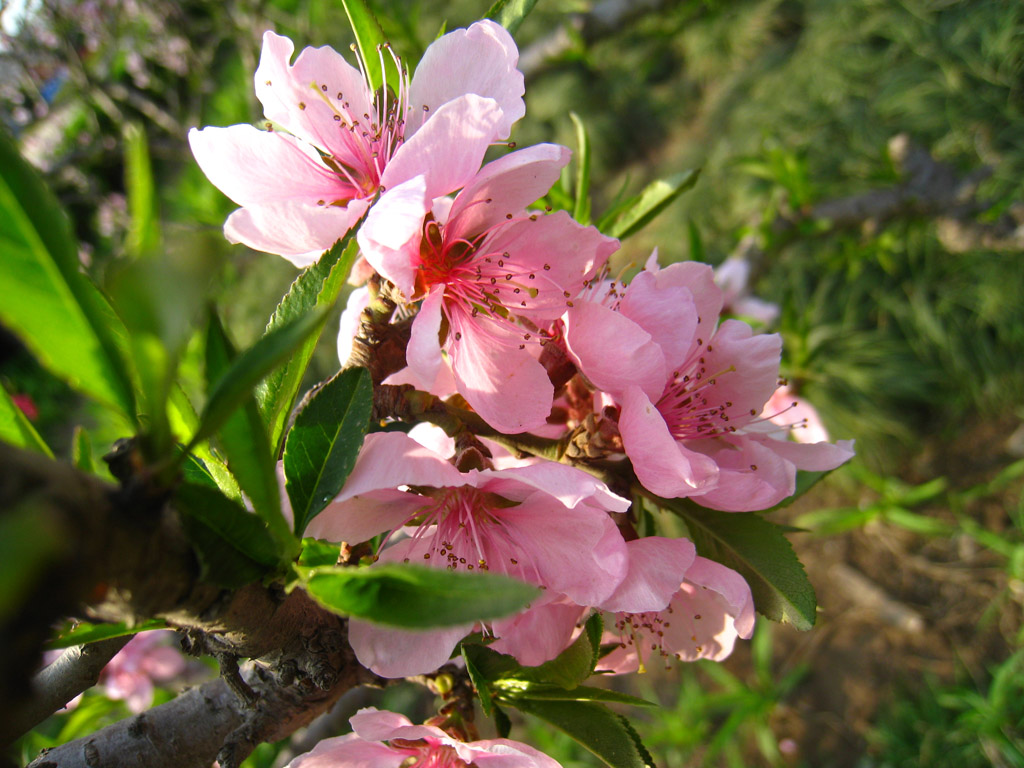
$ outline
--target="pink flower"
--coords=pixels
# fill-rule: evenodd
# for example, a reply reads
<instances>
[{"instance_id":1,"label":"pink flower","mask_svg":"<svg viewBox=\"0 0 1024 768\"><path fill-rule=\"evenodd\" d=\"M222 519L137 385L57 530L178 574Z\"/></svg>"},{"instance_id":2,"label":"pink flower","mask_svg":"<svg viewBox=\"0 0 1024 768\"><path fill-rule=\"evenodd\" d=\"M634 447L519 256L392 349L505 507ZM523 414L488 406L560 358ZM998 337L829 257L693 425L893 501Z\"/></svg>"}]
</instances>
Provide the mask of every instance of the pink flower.
<instances>
[{"instance_id":1,"label":"pink flower","mask_svg":"<svg viewBox=\"0 0 1024 768\"><path fill-rule=\"evenodd\" d=\"M323 740L311 751L296 758L288 764L288 768L421 768L458 768L471 766L481 768L561 768L555 760L524 744L508 739L498 739L464 742L453 738L438 727L423 725L415 726L403 715L367 707L349 719L354 732L347 735Z\"/></svg>"},{"instance_id":2,"label":"pink flower","mask_svg":"<svg viewBox=\"0 0 1024 768\"><path fill-rule=\"evenodd\" d=\"M619 673L630 672L644 668L651 653L687 661L703 658L719 661L730 655L737 638L750 638L754 627L754 605L749 587L740 575L727 567L698 556L687 570L682 583L664 610L638 612L619 612L615 614L613 629L606 633L606 641L619 642L620 647L603 658L597 668Z\"/></svg>"},{"instance_id":3,"label":"pink flower","mask_svg":"<svg viewBox=\"0 0 1024 768\"><path fill-rule=\"evenodd\" d=\"M523 78L516 68L518 53L513 40L499 24L485 20L446 35L428 47L410 83L404 71L397 95L386 88L374 94L362 74L330 47L305 48L291 65L294 46L289 39L266 31L254 83L267 118L289 132L261 131L247 125L189 131L189 140L195 158L212 183L241 207L224 224L228 240L282 256L302 267L313 262L364 215L377 193L420 175L432 196L445 195L462 186L477 170L490 143L508 136L512 124L525 113ZM401 63L387 50L400 70Z\"/></svg>"},{"instance_id":4,"label":"pink flower","mask_svg":"<svg viewBox=\"0 0 1024 768\"><path fill-rule=\"evenodd\" d=\"M623 293L616 292L611 303L581 302L565 314L565 346L582 374L600 389L610 394L620 407L618 425L623 447L642 485L663 497L690 497L704 506L731 511L764 510L794 493L797 468L818 471L835 468L853 456L852 443L802 445L785 440L785 433L759 416L777 387L782 343L778 335L754 335L748 324L732 319L716 325L723 300L709 267L691 262L674 264L664 270L640 272Z\"/></svg>"},{"instance_id":5,"label":"pink flower","mask_svg":"<svg viewBox=\"0 0 1024 768\"><path fill-rule=\"evenodd\" d=\"M766 325L773 323L780 313L778 305L758 299L750 294L748 284L751 264L745 259L740 257L729 257L714 270L714 280L723 292L723 313L731 314Z\"/></svg>"},{"instance_id":6,"label":"pink flower","mask_svg":"<svg viewBox=\"0 0 1024 768\"><path fill-rule=\"evenodd\" d=\"M779 386L765 405L761 416L775 424L791 430L792 437L799 443L816 443L828 441L829 435L816 409L806 400L793 394L787 383Z\"/></svg>"},{"instance_id":7,"label":"pink flower","mask_svg":"<svg viewBox=\"0 0 1024 768\"><path fill-rule=\"evenodd\" d=\"M167 643L174 638L174 632L163 630L138 633L102 670L99 681L110 699L124 699L128 707L134 713L142 712L152 704L155 683L167 682L183 673L186 668L186 662L180 651Z\"/></svg>"},{"instance_id":8,"label":"pink flower","mask_svg":"<svg viewBox=\"0 0 1024 768\"><path fill-rule=\"evenodd\" d=\"M310 524L307 535L355 544L386 531L388 540L402 532L406 536L381 551L381 562L413 562L431 567L499 572L530 582L563 596L578 605L597 605L612 595L627 572L626 545L607 511L625 512L630 502L611 493L605 485L584 472L551 461L499 470L472 470L465 473L402 433L376 433L368 436L355 466L338 498ZM471 627L457 627L431 632L405 632L352 621L349 638L361 663L383 676L396 677L422 673L439 667Z\"/></svg>"},{"instance_id":9,"label":"pink flower","mask_svg":"<svg viewBox=\"0 0 1024 768\"><path fill-rule=\"evenodd\" d=\"M523 209L548 191L569 159L569 150L548 143L517 151L486 165L453 200L437 200L419 177L390 190L371 211L358 237L367 260L410 299L423 299L407 351L408 368L388 383L410 383L432 392L445 372L442 347L449 357L457 390L490 425L506 433L521 432L543 425L552 408L553 388L537 358L542 340L537 330L551 326L618 245L592 227L580 227L563 211L548 215L529 214Z\"/></svg>"}]
</instances>

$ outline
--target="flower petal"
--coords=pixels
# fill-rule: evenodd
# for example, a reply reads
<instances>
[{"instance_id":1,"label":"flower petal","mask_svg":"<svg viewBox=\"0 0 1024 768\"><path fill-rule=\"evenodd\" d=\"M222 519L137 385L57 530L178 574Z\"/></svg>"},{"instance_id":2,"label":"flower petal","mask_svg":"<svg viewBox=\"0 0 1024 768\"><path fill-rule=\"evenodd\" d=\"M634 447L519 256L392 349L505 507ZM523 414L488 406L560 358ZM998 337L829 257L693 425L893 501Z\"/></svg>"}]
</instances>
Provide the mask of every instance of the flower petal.
<instances>
[{"instance_id":1,"label":"flower petal","mask_svg":"<svg viewBox=\"0 0 1024 768\"><path fill-rule=\"evenodd\" d=\"M224 128L210 127L189 130L188 139L194 157L208 179L229 198L241 206L270 204L293 200L315 207L320 200L330 203L349 194L347 187L340 184L336 175L322 162L314 149L285 134L260 130L248 125L236 125Z\"/></svg>"},{"instance_id":2,"label":"flower petal","mask_svg":"<svg viewBox=\"0 0 1024 768\"><path fill-rule=\"evenodd\" d=\"M303 535L334 542L361 543L380 533L401 527L416 511L426 505L430 500L421 496L395 489L381 489L353 496L340 502L332 502L309 523Z\"/></svg>"},{"instance_id":3,"label":"flower petal","mask_svg":"<svg viewBox=\"0 0 1024 768\"><path fill-rule=\"evenodd\" d=\"M391 189L408 180L420 175L424 175L426 192L429 198L440 197L463 187L476 173L492 140L495 125L502 116L495 100L468 94L442 105L426 124L399 147L385 168L381 178L381 187Z\"/></svg>"},{"instance_id":4,"label":"flower petal","mask_svg":"<svg viewBox=\"0 0 1024 768\"><path fill-rule=\"evenodd\" d=\"M698 313L690 290L682 286L659 283L655 274L645 270L637 274L630 283L619 307L621 314L637 324L650 335L654 343L660 347L664 355L665 364L671 368L683 362L693 342L697 326ZM662 394L658 390L651 397L656 398ZM663 385L667 377L667 371L660 384Z\"/></svg>"},{"instance_id":5,"label":"flower petal","mask_svg":"<svg viewBox=\"0 0 1024 768\"><path fill-rule=\"evenodd\" d=\"M415 294L415 267L417 263L424 218L430 207L423 176L416 176L386 191L371 209L357 235L361 251L371 266L383 276L400 288L408 299Z\"/></svg>"},{"instance_id":6,"label":"flower petal","mask_svg":"<svg viewBox=\"0 0 1024 768\"><path fill-rule=\"evenodd\" d=\"M718 661L727 657L731 652L737 637L748 638L752 635L755 621L754 606L750 589L743 577L731 569L705 558L697 557L678 593L673 599L670 626L665 628L665 647L689 662L702 657Z\"/></svg>"},{"instance_id":7,"label":"flower petal","mask_svg":"<svg viewBox=\"0 0 1024 768\"><path fill-rule=\"evenodd\" d=\"M232 213L224 225L225 236L231 243L242 243L255 250L281 255L298 267L304 268L314 263L362 217L370 200L351 200L347 207L309 205L292 201L242 208Z\"/></svg>"},{"instance_id":8,"label":"flower petal","mask_svg":"<svg viewBox=\"0 0 1024 768\"><path fill-rule=\"evenodd\" d=\"M728 437L688 442L691 447L707 454L719 467L720 479L716 487L693 496L693 500L704 506L725 511L751 511L767 509L795 493L796 467L762 440L752 435L735 434ZM783 445L782 441L777 441L767 438L767 442Z\"/></svg>"},{"instance_id":9,"label":"flower petal","mask_svg":"<svg viewBox=\"0 0 1024 768\"><path fill-rule=\"evenodd\" d=\"M552 144L540 144L512 152L485 165L464 188L452 205L446 221L459 234L476 235L501 222L509 214L517 215L544 195L558 179L562 168L570 161L571 153L567 148Z\"/></svg>"},{"instance_id":10,"label":"flower petal","mask_svg":"<svg viewBox=\"0 0 1024 768\"><path fill-rule=\"evenodd\" d=\"M406 127L407 135L418 130L425 120L428 125L441 105L469 93L494 99L501 109L501 118L489 140L508 138L512 124L525 115L523 75L517 70L518 52L514 41L506 30L492 21L485 20L444 35L429 46L417 66L410 85L410 104L412 108Z\"/></svg>"},{"instance_id":11,"label":"flower petal","mask_svg":"<svg viewBox=\"0 0 1024 768\"><path fill-rule=\"evenodd\" d=\"M543 425L551 411L554 389L543 366L526 350L518 350L520 337L500 324L483 318L463 318L460 313L450 316L451 328L448 348L459 392L489 425L505 433L519 433Z\"/></svg>"},{"instance_id":12,"label":"flower petal","mask_svg":"<svg viewBox=\"0 0 1024 768\"><path fill-rule=\"evenodd\" d=\"M622 409L619 419L619 428L625 450L642 485L652 492L667 498L685 497L700 492L706 492L718 482L718 468L711 459L693 451L673 439L661 414L639 387L629 387L621 400Z\"/></svg>"},{"instance_id":13,"label":"flower petal","mask_svg":"<svg viewBox=\"0 0 1024 768\"><path fill-rule=\"evenodd\" d=\"M554 658L569 645L572 640L576 624L586 609L582 606L562 600L558 602L547 599L510 618L494 622L491 627L498 638L490 647L496 651L512 655L524 666L537 666Z\"/></svg>"},{"instance_id":14,"label":"flower petal","mask_svg":"<svg viewBox=\"0 0 1024 768\"><path fill-rule=\"evenodd\" d=\"M612 595L599 607L603 610L618 612L638 613L663 610L669 603L696 557L696 549L690 540L683 538L676 539L651 536L627 542L629 565L627 575Z\"/></svg>"},{"instance_id":15,"label":"flower petal","mask_svg":"<svg viewBox=\"0 0 1024 768\"><path fill-rule=\"evenodd\" d=\"M630 386L638 386L651 401L656 400L662 394L669 372L666 367L666 359L661 348L637 322L610 308L592 301L577 301L565 314L565 339L567 352L584 376L598 389L615 396L620 395Z\"/></svg>"},{"instance_id":16,"label":"flower petal","mask_svg":"<svg viewBox=\"0 0 1024 768\"><path fill-rule=\"evenodd\" d=\"M447 662L459 641L472 630L472 624L435 630L418 632L387 628L354 619L349 619L349 642L360 664L383 677L398 678L432 672Z\"/></svg>"},{"instance_id":17,"label":"flower petal","mask_svg":"<svg viewBox=\"0 0 1024 768\"><path fill-rule=\"evenodd\" d=\"M297 757L288 764L285 768L336 768L340 766L348 766L352 768L399 768L409 756L406 752L395 750L385 744L363 740L353 733L338 737L323 739L312 750Z\"/></svg>"}]
</instances>

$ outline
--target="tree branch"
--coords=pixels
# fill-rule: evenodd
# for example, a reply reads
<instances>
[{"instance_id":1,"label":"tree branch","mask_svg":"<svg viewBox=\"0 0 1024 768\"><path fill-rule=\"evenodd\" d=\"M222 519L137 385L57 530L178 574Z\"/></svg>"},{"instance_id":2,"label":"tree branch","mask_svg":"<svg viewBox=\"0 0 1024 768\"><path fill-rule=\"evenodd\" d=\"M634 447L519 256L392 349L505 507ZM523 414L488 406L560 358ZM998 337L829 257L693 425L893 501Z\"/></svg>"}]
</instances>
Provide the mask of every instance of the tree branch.
<instances>
[{"instance_id":1,"label":"tree branch","mask_svg":"<svg viewBox=\"0 0 1024 768\"><path fill-rule=\"evenodd\" d=\"M35 675L32 682L34 694L27 705L12 714L12 719L0 723L0 740L12 740L34 727L56 711L64 707L76 696L97 683L102 669L132 637L124 636L99 641L91 644L71 647L65 650L61 656Z\"/></svg>"}]
</instances>

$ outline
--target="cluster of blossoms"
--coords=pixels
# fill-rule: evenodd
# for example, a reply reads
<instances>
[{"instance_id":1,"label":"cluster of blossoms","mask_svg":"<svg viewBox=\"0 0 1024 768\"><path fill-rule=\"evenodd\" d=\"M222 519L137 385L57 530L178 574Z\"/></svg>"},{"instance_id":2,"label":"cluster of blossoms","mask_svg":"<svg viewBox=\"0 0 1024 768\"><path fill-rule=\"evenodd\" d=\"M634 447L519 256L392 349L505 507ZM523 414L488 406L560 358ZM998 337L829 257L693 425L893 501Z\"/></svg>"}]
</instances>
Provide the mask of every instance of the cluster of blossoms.
<instances>
[{"instance_id":1,"label":"cluster of blossoms","mask_svg":"<svg viewBox=\"0 0 1024 768\"><path fill-rule=\"evenodd\" d=\"M568 148L546 144L515 150L481 167L487 147L505 140L525 110L515 42L499 25L485 21L445 35L430 46L411 79L373 91L362 73L329 48L305 49L292 64L293 43L268 31L255 81L267 118L286 132L239 126L191 132L193 153L213 183L241 206L224 225L228 238L306 266L355 226L366 273L376 273L412 320L404 367L385 379L385 385L409 385L444 399L457 395L490 427L490 437L528 433L562 442L578 466L617 465L621 471L608 483L570 464L510 454L482 435L472 436L475 463L450 439L426 429L370 434L341 494L311 523L305 535L356 545L382 535L378 561L507 574L542 587L542 595L524 613L487 624L411 633L351 620L350 641L361 663L384 677L429 673L443 665L466 633L479 631L524 665L539 665L567 647L588 612L605 612L608 640L619 644L600 664L614 673L640 669L652 653L684 660L727 657L737 637L750 637L754 621L751 591L739 573L702 557L687 538L637 537L628 518L632 497L686 498L711 509L736 512L766 509L794 493L797 469L828 470L852 457L852 445L789 440L792 428L807 423L779 390L780 338L755 334L745 321L721 318L725 300L736 302L746 276L719 276L735 295L725 297L710 266L689 262L659 268L655 254L628 284L609 279L607 263L619 242L558 212L529 210L550 189L571 157ZM355 735L325 742L292 765L552 766L554 762L513 741L457 743L436 728L418 727L391 713L364 712L354 718ZM339 351L344 365L369 296L366 288L353 292L342 322ZM764 312L766 306L748 303L734 312Z\"/></svg>"}]
</instances>

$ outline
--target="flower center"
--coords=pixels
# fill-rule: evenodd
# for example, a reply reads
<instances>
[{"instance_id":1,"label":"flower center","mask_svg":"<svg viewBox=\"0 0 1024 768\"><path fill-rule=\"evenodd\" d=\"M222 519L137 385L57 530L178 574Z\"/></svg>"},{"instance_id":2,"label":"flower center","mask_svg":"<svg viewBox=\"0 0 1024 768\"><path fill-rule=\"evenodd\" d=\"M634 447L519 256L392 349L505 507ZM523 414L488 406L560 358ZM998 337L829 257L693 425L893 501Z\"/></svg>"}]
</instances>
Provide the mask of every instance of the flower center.
<instances>
[{"instance_id":1,"label":"flower center","mask_svg":"<svg viewBox=\"0 0 1024 768\"><path fill-rule=\"evenodd\" d=\"M452 747L447 745L428 744L417 748L420 754L410 756L400 764L400 768L464 768L471 765L464 762ZM400 739L391 745L406 748Z\"/></svg>"},{"instance_id":2,"label":"flower center","mask_svg":"<svg viewBox=\"0 0 1024 768\"><path fill-rule=\"evenodd\" d=\"M705 364L704 352L713 349L710 344L706 345L698 338L698 347L686 362L674 372L656 406L663 417L673 437L678 440L699 439L732 433L745 424L753 414L739 414L733 411L733 402L716 402L714 390L718 377L736 372L734 367L709 374Z\"/></svg>"}]
</instances>

